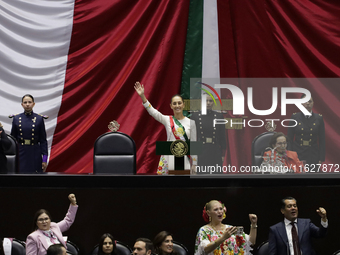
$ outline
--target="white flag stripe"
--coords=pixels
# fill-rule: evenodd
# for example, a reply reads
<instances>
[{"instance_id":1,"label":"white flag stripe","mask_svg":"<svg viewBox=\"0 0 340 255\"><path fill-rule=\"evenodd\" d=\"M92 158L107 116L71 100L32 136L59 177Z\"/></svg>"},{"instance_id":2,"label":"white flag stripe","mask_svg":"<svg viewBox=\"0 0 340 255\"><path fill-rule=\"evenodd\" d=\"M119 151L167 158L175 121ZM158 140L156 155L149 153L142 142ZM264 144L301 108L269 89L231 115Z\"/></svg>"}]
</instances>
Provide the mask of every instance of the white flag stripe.
<instances>
[{"instance_id":1,"label":"white flag stripe","mask_svg":"<svg viewBox=\"0 0 340 255\"><path fill-rule=\"evenodd\" d=\"M217 0L204 0L203 13L203 30L202 63L202 82L205 82L204 78L213 78L215 79L220 78L219 50L218 22ZM216 89L216 93L220 94L220 89ZM214 87L214 84L208 84L210 85Z\"/></svg>"},{"instance_id":2,"label":"white flag stripe","mask_svg":"<svg viewBox=\"0 0 340 255\"><path fill-rule=\"evenodd\" d=\"M202 78L220 78L219 59L218 24L217 5L217 0L204 0L203 19L203 44L202 67Z\"/></svg>"},{"instance_id":3,"label":"white flag stripe","mask_svg":"<svg viewBox=\"0 0 340 255\"><path fill-rule=\"evenodd\" d=\"M11 120L7 117L9 115L23 112L21 105L21 97L25 94L33 94L36 104L34 111L49 116L49 119L45 121L48 139L49 151L52 144L52 140L57 122L57 118L61 103L64 86L67 61L73 22L74 0L36 0L32 1L8 0L1 0L0 5L0 95L0 121L4 126L5 131L9 133L11 129Z\"/></svg>"}]
</instances>

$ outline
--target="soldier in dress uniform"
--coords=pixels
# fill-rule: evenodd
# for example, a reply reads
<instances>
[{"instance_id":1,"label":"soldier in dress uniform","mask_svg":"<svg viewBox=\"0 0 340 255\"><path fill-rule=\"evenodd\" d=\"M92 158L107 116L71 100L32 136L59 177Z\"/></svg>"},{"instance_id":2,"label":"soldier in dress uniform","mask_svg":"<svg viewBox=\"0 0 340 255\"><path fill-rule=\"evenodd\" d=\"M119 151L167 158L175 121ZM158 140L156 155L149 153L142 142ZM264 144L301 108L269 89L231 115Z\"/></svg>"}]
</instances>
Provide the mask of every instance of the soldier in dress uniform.
<instances>
[{"instance_id":1,"label":"soldier in dress uniform","mask_svg":"<svg viewBox=\"0 0 340 255\"><path fill-rule=\"evenodd\" d=\"M33 112L33 108L35 104L34 99L32 95L26 95L22 97L22 104L21 104L24 109L24 113L18 114L13 117L12 127L11 134L17 141L19 146L19 173L34 173L45 172L47 165L47 161L48 151L47 146L46 133L44 121L44 116L37 114Z\"/></svg>"},{"instance_id":2,"label":"soldier in dress uniform","mask_svg":"<svg viewBox=\"0 0 340 255\"><path fill-rule=\"evenodd\" d=\"M300 160L305 160L308 165L313 164L321 164L325 159L325 128L323 119L322 115L312 112L313 105L314 103L312 98L307 102L302 105L312 114L309 116L305 116L302 112L294 113L290 118L296 120L297 124L295 127L288 127L288 135L289 141L288 146L288 150L296 151ZM290 126L294 125L295 123L291 121ZM303 94L302 98L306 96Z\"/></svg>"},{"instance_id":3,"label":"soldier in dress uniform","mask_svg":"<svg viewBox=\"0 0 340 255\"><path fill-rule=\"evenodd\" d=\"M214 103L213 99L208 95L206 96L207 104L207 115L202 115L200 111L192 113L191 119L195 120L196 124L197 132L197 140L202 142L202 151L198 158L197 166L216 166L216 164L222 167L226 150L226 142L225 125L218 124L218 125L213 126L214 119L224 119L223 114L212 110Z\"/></svg>"}]
</instances>

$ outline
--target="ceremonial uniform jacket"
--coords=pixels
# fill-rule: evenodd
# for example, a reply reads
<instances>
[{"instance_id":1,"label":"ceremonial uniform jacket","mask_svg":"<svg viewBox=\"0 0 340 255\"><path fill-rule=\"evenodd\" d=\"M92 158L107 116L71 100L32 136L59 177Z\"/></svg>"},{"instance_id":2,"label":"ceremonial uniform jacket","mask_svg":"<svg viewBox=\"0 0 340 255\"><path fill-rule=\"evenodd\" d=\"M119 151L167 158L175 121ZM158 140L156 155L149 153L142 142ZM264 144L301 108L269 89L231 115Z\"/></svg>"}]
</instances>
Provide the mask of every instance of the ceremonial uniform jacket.
<instances>
[{"instance_id":1,"label":"ceremonial uniform jacket","mask_svg":"<svg viewBox=\"0 0 340 255\"><path fill-rule=\"evenodd\" d=\"M301 112L295 113L290 117L298 123L295 127L289 127L288 130L288 150L296 151L300 160L306 160L306 164L317 164L320 160L321 162L325 161L325 128L323 118L321 114L312 113L312 115L308 118ZM290 125L291 126L296 123L291 120Z\"/></svg>"},{"instance_id":2,"label":"ceremonial uniform jacket","mask_svg":"<svg viewBox=\"0 0 340 255\"><path fill-rule=\"evenodd\" d=\"M19 146L19 173L29 173L42 172L42 162L47 162L47 158L48 152L45 126L43 116L40 115L33 112L28 113L22 113L14 116L13 118L11 134L17 141Z\"/></svg>"},{"instance_id":3,"label":"ceremonial uniform jacket","mask_svg":"<svg viewBox=\"0 0 340 255\"><path fill-rule=\"evenodd\" d=\"M191 117L195 122L197 130L197 140L202 142L202 151L198 157L198 165L203 166L216 166L216 164L221 165L223 164L222 159L225 155L226 147L226 136L225 125L219 124L214 125L214 119L224 119L223 114L212 110L207 110L207 114L202 116L201 112L194 112Z\"/></svg>"}]
</instances>

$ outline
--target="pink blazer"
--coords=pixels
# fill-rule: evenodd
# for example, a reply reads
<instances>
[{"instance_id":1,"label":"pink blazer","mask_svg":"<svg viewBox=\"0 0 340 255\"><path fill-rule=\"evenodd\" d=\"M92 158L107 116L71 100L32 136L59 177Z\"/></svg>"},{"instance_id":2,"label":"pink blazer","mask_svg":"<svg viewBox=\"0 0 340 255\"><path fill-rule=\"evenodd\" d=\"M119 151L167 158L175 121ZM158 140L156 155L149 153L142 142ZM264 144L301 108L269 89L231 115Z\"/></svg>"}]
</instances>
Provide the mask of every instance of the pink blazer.
<instances>
[{"instance_id":1,"label":"pink blazer","mask_svg":"<svg viewBox=\"0 0 340 255\"><path fill-rule=\"evenodd\" d=\"M49 246L48 245L46 239L41 230L37 229L37 230L33 232L27 237L26 242L26 255L46 255L47 250ZM66 247L66 243L65 243L63 238L62 233L63 232L67 231L73 223L74 222L78 207L77 205L75 206L70 205L70 206L66 215L64 219L61 221L57 223L53 222L51 222L50 228L57 237L61 244L62 244Z\"/></svg>"}]
</instances>

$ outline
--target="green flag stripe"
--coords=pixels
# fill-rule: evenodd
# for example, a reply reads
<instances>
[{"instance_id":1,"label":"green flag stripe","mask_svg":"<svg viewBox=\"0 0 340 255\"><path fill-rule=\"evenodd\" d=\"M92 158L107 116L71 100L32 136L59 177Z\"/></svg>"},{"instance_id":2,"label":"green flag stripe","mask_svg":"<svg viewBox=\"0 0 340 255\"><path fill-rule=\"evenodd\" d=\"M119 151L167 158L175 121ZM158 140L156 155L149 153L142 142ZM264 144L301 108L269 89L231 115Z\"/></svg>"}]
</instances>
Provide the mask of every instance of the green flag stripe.
<instances>
[{"instance_id":1,"label":"green flag stripe","mask_svg":"<svg viewBox=\"0 0 340 255\"><path fill-rule=\"evenodd\" d=\"M181 90L181 95L185 98L190 98L190 82L190 78L201 77L202 73L202 52L203 30L203 0L190 0L189 12L187 33L186 44L184 59L182 75ZM197 90L198 95L200 94L200 90ZM193 94L191 98L196 98Z\"/></svg>"}]
</instances>

